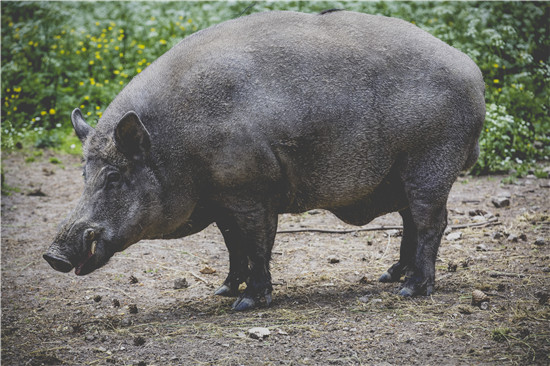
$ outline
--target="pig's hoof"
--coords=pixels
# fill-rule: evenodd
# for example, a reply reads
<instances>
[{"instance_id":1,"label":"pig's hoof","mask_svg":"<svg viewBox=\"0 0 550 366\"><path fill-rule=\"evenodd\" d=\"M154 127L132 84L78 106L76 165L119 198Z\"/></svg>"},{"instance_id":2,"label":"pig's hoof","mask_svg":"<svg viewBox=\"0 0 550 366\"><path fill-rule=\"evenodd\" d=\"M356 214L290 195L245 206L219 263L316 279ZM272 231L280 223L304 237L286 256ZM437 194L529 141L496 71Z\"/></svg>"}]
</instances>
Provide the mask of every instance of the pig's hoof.
<instances>
[{"instance_id":1,"label":"pig's hoof","mask_svg":"<svg viewBox=\"0 0 550 366\"><path fill-rule=\"evenodd\" d=\"M249 297L241 296L243 297L240 297L234 302L232 306L232 310L239 311L243 311L248 310L254 308L256 304L255 300Z\"/></svg>"},{"instance_id":2,"label":"pig's hoof","mask_svg":"<svg viewBox=\"0 0 550 366\"><path fill-rule=\"evenodd\" d=\"M410 297L414 296L414 291L412 289L405 287L399 291L399 295L405 297Z\"/></svg>"},{"instance_id":3,"label":"pig's hoof","mask_svg":"<svg viewBox=\"0 0 550 366\"><path fill-rule=\"evenodd\" d=\"M262 300L261 296L257 297L255 301L254 298L247 296L243 294L234 302L232 306L232 310L239 311L243 311L251 309L260 306ZM265 306L269 306L272 301L272 297L271 293L266 293L263 298L265 301Z\"/></svg>"},{"instance_id":4,"label":"pig's hoof","mask_svg":"<svg viewBox=\"0 0 550 366\"><path fill-rule=\"evenodd\" d=\"M395 282L395 280L394 280L389 272L384 272L380 277L378 281L381 282L387 283L391 282Z\"/></svg>"},{"instance_id":5,"label":"pig's hoof","mask_svg":"<svg viewBox=\"0 0 550 366\"><path fill-rule=\"evenodd\" d=\"M232 290L230 287L225 284L224 284L218 288L215 292L214 294L219 296L230 297L234 297L238 295L237 291Z\"/></svg>"}]
</instances>

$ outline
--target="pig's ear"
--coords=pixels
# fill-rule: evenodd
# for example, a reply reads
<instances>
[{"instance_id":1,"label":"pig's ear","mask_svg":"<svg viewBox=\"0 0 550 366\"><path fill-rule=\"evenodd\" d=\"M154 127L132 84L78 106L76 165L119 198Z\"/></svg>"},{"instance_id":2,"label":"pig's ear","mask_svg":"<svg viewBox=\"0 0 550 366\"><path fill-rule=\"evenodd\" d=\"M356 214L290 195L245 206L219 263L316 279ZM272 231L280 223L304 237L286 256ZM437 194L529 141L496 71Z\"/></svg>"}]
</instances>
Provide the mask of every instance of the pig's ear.
<instances>
[{"instance_id":1,"label":"pig's ear","mask_svg":"<svg viewBox=\"0 0 550 366\"><path fill-rule=\"evenodd\" d=\"M71 120L76 134L82 143L84 143L89 134L94 129L89 125L88 125L84 119L80 109L77 108L73 110L71 116Z\"/></svg>"},{"instance_id":2,"label":"pig's ear","mask_svg":"<svg viewBox=\"0 0 550 366\"><path fill-rule=\"evenodd\" d=\"M115 143L118 150L124 154L129 159L135 161L144 161L149 153L151 144L150 140L150 136L148 132L138 116L134 111L128 111L121 119L115 128L114 135Z\"/></svg>"}]
</instances>

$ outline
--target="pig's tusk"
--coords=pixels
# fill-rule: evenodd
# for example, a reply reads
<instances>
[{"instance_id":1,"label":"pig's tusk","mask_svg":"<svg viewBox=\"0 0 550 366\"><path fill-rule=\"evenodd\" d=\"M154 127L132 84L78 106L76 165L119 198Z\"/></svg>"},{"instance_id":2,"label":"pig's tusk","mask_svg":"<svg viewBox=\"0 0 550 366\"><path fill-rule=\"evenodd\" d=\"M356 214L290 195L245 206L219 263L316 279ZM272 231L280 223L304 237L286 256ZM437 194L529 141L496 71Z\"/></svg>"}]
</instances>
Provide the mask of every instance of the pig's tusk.
<instances>
[{"instance_id":1,"label":"pig's tusk","mask_svg":"<svg viewBox=\"0 0 550 366\"><path fill-rule=\"evenodd\" d=\"M90 250L92 255L94 255L96 250L97 241L93 241L91 245L91 249Z\"/></svg>"}]
</instances>

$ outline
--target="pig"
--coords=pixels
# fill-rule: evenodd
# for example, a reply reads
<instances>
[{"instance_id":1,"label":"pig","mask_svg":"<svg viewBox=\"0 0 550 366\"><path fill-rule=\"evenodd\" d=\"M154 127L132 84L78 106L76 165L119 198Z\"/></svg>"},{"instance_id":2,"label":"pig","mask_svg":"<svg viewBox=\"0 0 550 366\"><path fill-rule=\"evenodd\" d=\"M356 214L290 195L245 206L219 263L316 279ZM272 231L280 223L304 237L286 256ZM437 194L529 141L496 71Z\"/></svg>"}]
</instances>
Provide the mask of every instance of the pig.
<instances>
[{"instance_id":1,"label":"pig","mask_svg":"<svg viewBox=\"0 0 550 366\"><path fill-rule=\"evenodd\" d=\"M399 260L380 277L380 282L402 282L398 293L403 296L428 295L434 291L436 258L447 220L446 205L449 191L460 172L474 165L479 153L478 140L485 116L484 83L480 70L468 56L404 20L345 11L332 11L319 14L288 12L266 12L230 20L191 35L172 48L134 78L108 106L94 129L87 124L78 108L71 113L72 126L83 145L85 187L81 197L43 257L55 270L85 275L105 265L112 256L143 239L168 239L189 236L216 222L229 252L229 274L215 295L237 297L231 308L240 311L271 303L272 285L269 265L280 213L302 213L313 208L328 210L346 223L363 226L384 213L399 212L404 224ZM246 290L238 292L241 283L246 283Z\"/></svg>"}]
</instances>

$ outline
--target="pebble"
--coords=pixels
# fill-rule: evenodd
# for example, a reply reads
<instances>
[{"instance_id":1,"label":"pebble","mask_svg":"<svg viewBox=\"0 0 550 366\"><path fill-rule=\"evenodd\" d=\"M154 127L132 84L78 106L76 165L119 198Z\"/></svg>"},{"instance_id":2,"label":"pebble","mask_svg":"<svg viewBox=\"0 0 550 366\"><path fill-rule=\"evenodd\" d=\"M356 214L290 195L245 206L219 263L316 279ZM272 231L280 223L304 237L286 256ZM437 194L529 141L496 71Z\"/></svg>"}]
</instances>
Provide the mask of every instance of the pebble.
<instances>
[{"instance_id":1,"label":"pebble","mask_svg":"<svg viewBox=\"0 0 550 366\"><path fill-rule=\"evenodd\" d=\"M368 303L370 299L369 295L365 295L361 297L360 296L359 301L364 303Z\"/></svg>"},{"instance_id":2,"label":"pebble","mask_svg":"<svg viewBox=\"0 0 550 366\"><path fill-rule=\"evenodd\" d=\"M502 238L503 236L503 234L499 231L492 233L492 239L497 240Z\"/></svg>"},{"instance_id":3,"label":"pebble","mask_svg":"<svg viewBox=\"0 0 550 366\"><path fill-rule=\"evenodd\" d=\"M93 300L96 302L100 302L102 298L100 295L95 295L97 296L94 296Z\"/></svg>"},{"instance_id":4,"label":"pebble","mask_svg":"<svg viewBox=\"0 0 550 366\"><path fill-rule=\"evenodd\" d=\"M255 327L248 330L248 336L251 338L256 339L260 339L260 340L268 337L271 333L268 328L259 327Z\"/></svg>"},{"instance_id":5,"label":"pebble","mask_svg":"<svg viewBox=\"0 0 550 366\"><path fill-rule=\"evenodd\" d=\"M496 208L501 208L510 206L510 198L508 197L503 196L499 196L497 197L493 197L491 201Z\"/></svg>"},{"instance_id":6,"label":"pebble","mask_svg":"<svg viewBox=\"0 0 550 366\"><path fill-rule=\"evenodd\" d=\"M514 242L518 242L518 236L517 236L513 234L509 234L507 239L510 241L516 243Z\"/></svg>"},{"instance_id":7,"label":"pebble","mask_svg":"<svg viewBox=\"0 0 550 366\"><path fill-rule=\"evenodd\" d=\"M537 238L534 243L537 246L542 246L546 245L546 241L542 238Z\"/></svg>"},{"instance_id":8,"label":"pebble","mask_svg":"<svg viewBox=\"0 0 550 366\"><path fill-rule=\"evenodd\" d=\"M131 284L136 284L140 281L134 276L132 274L129 278L130 285Z\"/></svg>"},{"instance_id":9,"label":"pebble","mask_svg":"<svg viewBox=\"0 0 550 366\"><path fill-rule=\"evenodd\" d=\"M133 344L136 346L140 346L144 345L146 341L145 340L143 337L139 336L138 336L133 339Z\"/></svg>"},{"instance_id":10,"label":"pebble","mask_svg":"<svg viewBox=\"0 0 550 366\"><path fill-rule=\"evenodd\" d=\"M179 278L174 281L174 289L180 289L187 288L189 287L189 283L187 282L186 278Z\"/></svg>"},{"instance_id":11,"label":"pebble","mask_svg":"<svg viewBox=\"0 0 550 366\"><path fill-rule=\"evenodd\" d=\"M457 267L458 267L457 263L451 261L451 262L448 263L448 272L455 272L457 271Z\"/></svg>"},{"instance_id":12,"label":"pebble","mask_svg":"<svg viewBox=\"0 0 550 366\"><path fill-rule=\"evenodd\" d=\"M327 258L329 263L334 264L339 263L340 261L340 259L335 256L330 256Z\"/></svg>"},{"instance_id":13,"label":"pebble","mask_svg":"<svg viewBox=\"0 0 550 366\"><path fill-rule=\"evenodd\" d=\"M120 307L120 301L117 299L113 299L112 301L113 307L117 307L116 308Z\"/></svg>"},{"instance_id":14,"label":"pebble","mask_svg":"<svg viewBox=\"0 0 550 366\"><path fill-rule=\"evenodd\" d=\"M486 245L482 244L480 244L476 246L476 250L479 251L486 251L488 250Z\"/></svg>"},{"instance_id":15,"label":"pebble","mask_svg":"<svg viewBox=\"0 0 550 366\"><path fill-rule=\"evenodd\" d=\"M205 274L212 274L216 273L216 270L208 266L205 266L204 268L200 270L200 273Z\"/></svg>"},{"instance_id":16,"label":"pebble","mask_svg":"<svg viewBox=\"0 0 550 366\"><path fill-rule=\"evenodd\" d=\"M138 309L136 304L131 304L128 306L130 314L136 314L138 313Z\"/></svg>"},{"instance_id":17,"label":"pebble","mask_svg":"<svg viewBox=\"0 0 550 366\"><path fill-rule=\"evenodd\" d=\"M462 236L462 232L453 232L446 236L446 240L450 241L454 241L459 240Z\"/></svg>"}]
</instances>

